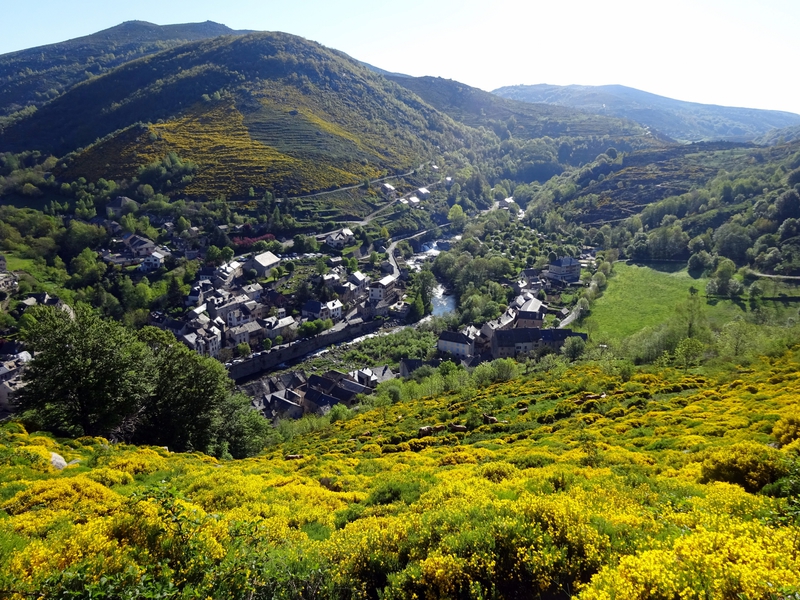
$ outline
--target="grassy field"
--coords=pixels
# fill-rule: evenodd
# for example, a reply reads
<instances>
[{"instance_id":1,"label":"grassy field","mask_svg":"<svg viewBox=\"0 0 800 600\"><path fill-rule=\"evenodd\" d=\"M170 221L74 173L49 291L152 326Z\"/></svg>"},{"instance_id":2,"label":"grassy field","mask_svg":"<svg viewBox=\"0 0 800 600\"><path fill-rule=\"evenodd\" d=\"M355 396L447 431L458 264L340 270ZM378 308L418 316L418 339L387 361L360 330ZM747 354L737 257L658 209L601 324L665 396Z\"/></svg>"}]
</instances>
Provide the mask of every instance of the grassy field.
<instances>
[{"instance_id":1,"label":"grassy field","mask_svg":"<svg viewBox=\"0 0 800 600\"><path fill-rule=\"evenodd\" d=\"M676 309L689 297L692 285L703 294L708 280L704 278L694 278L685 269L669 271L643 266L615 263L613 276L608 281L608 286L602 297L597 300L591 311L591 319L596 325L596 334L610 339L622 339L646 327L655 326L666 321L675 314ZM739 306L728 300L716 301L707 304L708 318L713 321L730 319L741 313L745 306Z\"/></svg>"}]
</instances>

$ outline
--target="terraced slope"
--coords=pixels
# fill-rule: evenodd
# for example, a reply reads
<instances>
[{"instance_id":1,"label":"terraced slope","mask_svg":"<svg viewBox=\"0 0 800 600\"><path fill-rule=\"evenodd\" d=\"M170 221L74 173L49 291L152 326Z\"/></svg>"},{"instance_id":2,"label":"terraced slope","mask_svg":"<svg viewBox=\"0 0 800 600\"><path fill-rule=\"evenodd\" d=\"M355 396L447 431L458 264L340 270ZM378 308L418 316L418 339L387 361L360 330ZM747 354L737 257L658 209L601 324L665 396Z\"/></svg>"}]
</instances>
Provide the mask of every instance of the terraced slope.
<instances>
[{"instance_id":1,"label":"terraced slope","mask_svg":"<svg viewBox=\"0 0 800 600\"><path fill-rule=\"evenodd\" d=\"M798 490L800 359L796 350L778 358L711 373L671 370L629 373L610 362L539 371L536 376L485 386L465 385L456 371L429 386L432 396L403 400L333 423L318 422L254 459L222 462L197 454L172 454L163 449L108 445L102 438L57 441L45 434L28 434L16 423L0 427L0 583L7 594L66 596L91 590L94 597L335 598L578 598L584 600L644 600L648 598L737 598L789 600L800 586ZM466 431L419 433L420 426L434 428L456 422ZM74 464L59 472L49 465L52 451ZM489 413L499 422L483 424L481 413Z\"/></svg>"},{"instance_id":2,"label":"terraced slope","mask_svg":"<svg viewBox=\"0 0 800 600\"><path fill-rule=\"evenodd\" d=\"M374 73L344 55L297 37L280 33L261 33L192 43L126 64L107 74L84 83L2 132L0 147L13 150L34 149L61 155L93 144L69 158L68 176L133 177L138 167L170 150L201 165L201 174L187 193L208 198L222 192L233 196L245 194L249 188L293 195L356 183L364 178L410 168L439 151L462 146L478 135L425 104L413 94Z\"/></svg>"},{"instance_id":3,"label":"terraced slope","mask_svg":"<svg viewBox=\"0 0 800 600\"><path fill-rule=\"evenodd\" d=\"M568 178L578 186L577 199L591 198L591 202L584 202L575 217L583 223L615 222L640 212L649 204L703 187L724 171L733 173L745 170L751 166L775 164L776 169L786 170L780 165L800 150L798 142L767 148L757 147L751 144L738 144L727 142L695 144L639 151L625 155L621 160L572 173ZM742 207L730 206L715 211L712 221L707 216L697 226L700 234L709 226L716 227L739 211ZM693 220L689 218L683 221L685 227L694 227Z\"/></svg>"}]
</instances>

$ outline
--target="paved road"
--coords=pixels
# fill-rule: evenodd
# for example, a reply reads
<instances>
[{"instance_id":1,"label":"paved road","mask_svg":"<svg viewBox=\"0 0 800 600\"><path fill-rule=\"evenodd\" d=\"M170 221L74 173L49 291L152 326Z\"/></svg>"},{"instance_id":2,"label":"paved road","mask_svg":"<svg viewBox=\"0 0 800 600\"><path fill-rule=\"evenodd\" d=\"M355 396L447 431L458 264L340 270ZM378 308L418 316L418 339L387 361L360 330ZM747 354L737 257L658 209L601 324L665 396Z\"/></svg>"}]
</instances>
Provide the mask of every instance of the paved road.
<instances>
[{"instance_id":1,"label":"paved road","mask_svg":"<svg viewBox=\"0 0 800 600\"><path fill-rule=\"evenodd\" d=\"M339 192L354 189L361 187L364 184L362 183L341 187L331 190L323 191L305 195L287 197L287 199L305 199ZM386 181L390 179L400 178L409 176L415 173L416 169L409 172L395 175L391 175L378 179L370 180L370 183L376 183ZM240 200L228 200L228 203L247 203L255 201L252 199ZM419 168L421 168L428 163L423 163Z\"/></svg>"},{"instance_id":2,"label":"paved road","mask_svg":"<svg viewBox=\"0 0 800 600\"><path fill-rule=\"evenodd\" d=\"M800 276L789 276L781 275L765 274L755 271L751 269L748 269L748 273L753 276L767 278L785 280L796 280L794 281L800 280Z\"/></svg>"},{"instance_id":3,"label":"paved road","mask_svg":"<svg viewBox=\"0 0 800 600\"><path fill-rule=\"evenodd\" d=\"M564 320L559 325L558 329L562 329L570 325L578 316L578 310L577 305Z\"/></svg>"}]
</instances>

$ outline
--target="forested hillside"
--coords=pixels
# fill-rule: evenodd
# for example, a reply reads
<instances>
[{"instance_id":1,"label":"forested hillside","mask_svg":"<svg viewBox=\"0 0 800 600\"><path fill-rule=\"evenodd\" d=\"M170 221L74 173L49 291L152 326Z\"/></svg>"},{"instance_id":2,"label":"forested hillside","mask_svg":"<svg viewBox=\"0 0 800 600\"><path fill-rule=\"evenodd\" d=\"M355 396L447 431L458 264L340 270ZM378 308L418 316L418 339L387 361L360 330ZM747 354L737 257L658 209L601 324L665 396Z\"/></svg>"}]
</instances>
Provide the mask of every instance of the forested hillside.
<instances>
[{"instance_id":1,"label":"forested hillside","mask_svg":"<svg viewBox=\"0 0 800 600\"><path fill-rule=\"evenodd\" d=\"M723 140L734 141L748 141L763 135L775 128L782 128L800 124L800 115L787 112L727 107L680 101L620 85L588 86L575 85L559 86L541 84L508 86L497 89L492 92L503 97L521 101L576 108L594 114L630 119L677 140L687 142Z\"/></svg>"},{"instance_id":2,"label":"forested hillside","mask_svg":"<svg viewBox=\"0 0 800 600\"><path fill-rule=\"evenodd\" d=\"M0 137L0 146L7 150L35 150L60 156L93 143L91 148L74 153L65 161L67 177L119 179L134 177L139 167L172 151L199 164L199 174L187 194L212 198L220 194L243 195L250 188L289 195L352 184L390 172L406 170L429 157L437 145L441 150L462 147L473 134L407 92L340 53L285 33L260 33L191 43L134 61L76 87L4 130Z\"/></svg>"},{"instance_id":3,"label":"forested hillside","mask_svg":"<svg viewBox=\"0 0 800 600\"><path fill-rule=\"evenodd\" d=\"M34 107L39 107L68 90L74 85L102 74L126 62L190 41L247 32L237 32L223 25L211 22L162 26L140 21L129 21L108 29L86 36L62 42L9 53L0 56L0 127L31 112Z\"/></svg>"}]
</instances>

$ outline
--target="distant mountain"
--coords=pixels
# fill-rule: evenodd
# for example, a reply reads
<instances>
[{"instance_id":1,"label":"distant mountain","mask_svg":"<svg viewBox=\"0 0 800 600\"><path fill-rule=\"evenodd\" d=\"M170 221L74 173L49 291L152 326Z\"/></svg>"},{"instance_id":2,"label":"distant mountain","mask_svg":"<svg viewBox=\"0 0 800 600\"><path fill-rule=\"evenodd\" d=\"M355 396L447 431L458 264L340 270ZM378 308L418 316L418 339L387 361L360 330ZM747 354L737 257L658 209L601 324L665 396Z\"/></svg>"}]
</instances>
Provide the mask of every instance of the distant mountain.
<instances>
[{"instance_id":1,"label":"distant mountain","mask_svg":"<svg viewBox=\"0 0 800 600\"><path fill-rule=\"evenodd\" d=\"M350 184L391 172L407 170L441 151L462 147L473 132L422 102L416 95L374 73L343 54L298 37L281 33L258 33L239 36L225 36L190 43L136 60L79 84L0 133L0 150L38 150L58 156L73 152L57 177L118 180L133 177L141 166L173 152L200 165L200 171L184 192L195 197L246 196L249 189L292 195Z\"/></svg>"},{"instance_id":2,"label":"distant mountain","mask_svg":"<svg viewBox=\"0 0 800 600\"><path fill-rule=\"evenodd\" d=\"M433 107L469 127L491 129L503 140L535 140L538 146L554 146L558 154L548 159L545 152L526 169L528 180L542 181L559 172L564 164L579 165L593 160L611 146L623 151L664 146L674 142L656 133L652 133L638 123L616 117L595 115L572 108L515 101L498 96L456 81L435 77L404 77L389 76L390 79L414 92Z\"/></svg>"},{"instance_id":3,"label":"distant mountain","mask_svg":"<svg viewBox=\"0 0 800 600\"><path fill-rule=\"evenodd\" d=\"M755 142L762 145L773 145L791 142L800 139L800 125L796 125L796 126L772 130L766 134L755 139Z\"/></svg>"},{"instance_id":4,"label":"distant mountain","mask_svg":"<svg viewBox=\"0 0 800 600\"><path fill-rule=\"evenodd\" d=\"M453 80L433 77L388 76L396 83L413 91L428 103L457 120L473 127L502 125L506 128L510 124L507 131L501 130L497 133L502 137L508 134L528 139L546 137L606 135L635 138L648 136L647 130L637 123L611 116L597 116L570 108L543 104L532 105L527 102L507 99Z\"/></svg>"},{"instance_id":5,"label":"distant mountain","mask_svg":"<svg viewBox=\"0 0 800 600\"><path fill-rule=\"evenodd\" d=\"M750 141L774 129L800 125L800 115L779 111L727 107L680 101L619 85L593 86L559 86L542 84L509 86L492 91L498 96L526 102L572 107L591 113L630 119L657 130L670 137L680 141L707 141L711 140Z\"/></svg>"},{"instance_id":6,"label":"distant mountain","mask_svg":"<svg viewBox=\"0 0 800 600\"><path fill-rule=\"evenodd\" d=\"M49 100L56 97L77 83L101 74L128 61L173 47L186 42L246 32L233 30L224 25L210 22L161 26L141 21L129 21L108 29L86 36L67 41L0 55L0 117L9 115L30 106L40 106Z\"/></svg>"}]
</instances>

